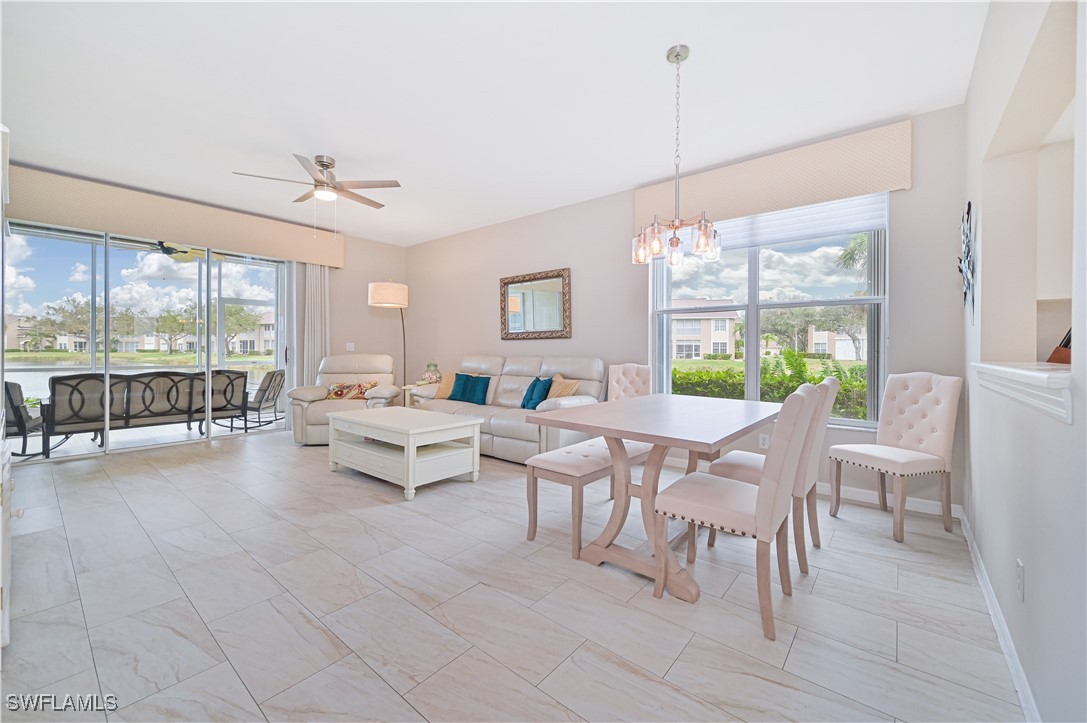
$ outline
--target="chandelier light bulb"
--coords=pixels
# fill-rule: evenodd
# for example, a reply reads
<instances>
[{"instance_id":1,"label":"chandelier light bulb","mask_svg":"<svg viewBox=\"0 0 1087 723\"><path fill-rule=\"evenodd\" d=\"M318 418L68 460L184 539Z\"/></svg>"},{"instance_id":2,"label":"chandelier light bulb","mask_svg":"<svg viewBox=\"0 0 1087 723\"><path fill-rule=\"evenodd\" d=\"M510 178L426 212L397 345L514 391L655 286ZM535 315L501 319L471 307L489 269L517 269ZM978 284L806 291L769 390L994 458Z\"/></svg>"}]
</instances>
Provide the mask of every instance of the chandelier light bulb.
<instances>
[{"instance_id":1,"label":"chandelier light bulb","mask_svg":"<svg viewBox=\"0 0 1087 723\"><path fill-rule=\"evenodd\" d=\"M708 240L706 249L702 254L703 261L708 262L717 261L720 257L720 253L716 238L716 232Z\"/></svg>"},{"instance_id":2,"label":"chandelier light bulb","mask_svg":"<svg viewBox=\"0 0 1087 723\"><path fill-rule=\"evenodd\" d=\"M664 251L661 228L659 223L654 223L647 232L649 239L648 245L651 255L655 257L659 257L663 255Z\"/></svg>"},{"instance_id":3,"label":"chandelier light bulb","mask_svg":"<svg viewBox=\"0 0 1087 723\"><path fill-rule=\"evenodd\" d=\"M644 235L640 233L632 239L632 263L637 264L647 264L651 256L649 249L644 239Z\"/></svg>"},{"instance_id":4,"label":"chandelier light bulb","mask_svg":"<svg viewBox=\"0 0 1087 723\"><path fill-rule=\"evenodd\" d=\"M669 242L670 249L667 256L667 262L670 266L675 267L682 265L684 255L680 245L680 241L678 236L673 235Z\"/></svg>"}]
</instances>

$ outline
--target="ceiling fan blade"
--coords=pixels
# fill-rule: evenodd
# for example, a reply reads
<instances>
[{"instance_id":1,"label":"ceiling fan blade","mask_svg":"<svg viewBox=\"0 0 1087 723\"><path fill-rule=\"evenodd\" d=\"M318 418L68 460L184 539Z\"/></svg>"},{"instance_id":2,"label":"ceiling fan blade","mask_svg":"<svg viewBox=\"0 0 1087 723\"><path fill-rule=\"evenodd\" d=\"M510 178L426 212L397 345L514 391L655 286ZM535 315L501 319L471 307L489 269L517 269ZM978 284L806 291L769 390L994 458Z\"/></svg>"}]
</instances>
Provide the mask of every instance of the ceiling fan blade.
<instances>
[{"instance_id":1,"label":"ceiling fan blade","mask_svg":"<svg viewBox=\"0 0 1087 723\"><path fill-rule=\"evenodd\" d=\"M355 201L372 207L376 209L384 208L384 204L382 204L348 190L339 190L337 193L340 197Z\"/></svg>"},{"instance_id":2,"label":"ceiling fan blade","mask_svg":"<svg viewBox=\"0 0 1087 723\"><path fill-rule=\"evenodd\" d=\"M314 191L315 190L311 189L304 194L298 198L293 201L296 203L304 202L308 200L314 196Z\"/></svg>"},{"instance_id":3,"label":"ceiling fan blade","mask_svg":"<svg viewBox=\"0 0 1087 723\"><path fill-rule=\"evenodd\" d=\"M240 172L231 172L236 175L258 178L269 180L273 180L294 183L304 185L312 185L311 182L306 182L289 179L278 178Z\"/></svg>"},{"instance_id":4,"label":"ceiling fan blade","mask_svg":"<svg viewBox=\"0 0 1087 723\"><path fill-rule=\"evenodd\" d=\"M399 188L401 184L395 180L377 180L375 181L342 181L336 182L335 187L339 190L362 189Z\"/></svg>"},{"instance_id":5,"label":"ceiling fan blade","mask_svg":"<svg viewBox=\"0 0 1087 723\"><path fill-rule=\"evenodd\" d=\"M297 154L293 154L294 156L312 178L318 183L324 185L328 185L328 182L322 173L320 169L316 166L312 160L304 156Z\"/></svg>"}]
</instances>

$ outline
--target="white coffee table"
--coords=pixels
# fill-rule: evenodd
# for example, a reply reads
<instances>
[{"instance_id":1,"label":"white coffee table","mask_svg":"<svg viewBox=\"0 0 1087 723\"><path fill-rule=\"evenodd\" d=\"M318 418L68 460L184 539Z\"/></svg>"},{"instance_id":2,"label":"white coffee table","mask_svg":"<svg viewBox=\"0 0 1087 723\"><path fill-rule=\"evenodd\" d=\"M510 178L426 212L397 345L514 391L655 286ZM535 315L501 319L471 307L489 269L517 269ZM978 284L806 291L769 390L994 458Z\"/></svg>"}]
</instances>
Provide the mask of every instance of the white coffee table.
<instances>
[{"instance_id":1,"label":"white coffee table","mask_svg":"<svg viewBox=\"0 0 1087 723\"><path fill-rule=\"evenodd\" d=\"M405 500L414 499L416 487L458 475L470 473L473 482L479 478L479 438L481 419L402 407L385 408L329 413L329 467L334 472L341 464L367 474L399 485L404 488Z\"/></svg>"}]
</instances>

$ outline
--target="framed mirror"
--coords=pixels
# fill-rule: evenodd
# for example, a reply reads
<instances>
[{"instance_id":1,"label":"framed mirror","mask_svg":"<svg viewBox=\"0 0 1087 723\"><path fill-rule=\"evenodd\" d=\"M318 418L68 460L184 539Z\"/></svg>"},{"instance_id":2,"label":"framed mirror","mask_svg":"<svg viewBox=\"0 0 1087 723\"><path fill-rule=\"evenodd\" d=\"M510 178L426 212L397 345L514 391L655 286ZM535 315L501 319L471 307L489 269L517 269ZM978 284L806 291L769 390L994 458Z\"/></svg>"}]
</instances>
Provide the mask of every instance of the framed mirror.
<instances>
[{"instance_id":1,"label":"framed mirror","mask_svg":"<svg viewBox=\"0 0 1087 723\"><path fill-rule=\"evenodd\" d=\"M571 338L571 313L570 268L564 268L536 273L500 278L500 302L501 336L502 340Z\"/></svg>"}]
</instances>

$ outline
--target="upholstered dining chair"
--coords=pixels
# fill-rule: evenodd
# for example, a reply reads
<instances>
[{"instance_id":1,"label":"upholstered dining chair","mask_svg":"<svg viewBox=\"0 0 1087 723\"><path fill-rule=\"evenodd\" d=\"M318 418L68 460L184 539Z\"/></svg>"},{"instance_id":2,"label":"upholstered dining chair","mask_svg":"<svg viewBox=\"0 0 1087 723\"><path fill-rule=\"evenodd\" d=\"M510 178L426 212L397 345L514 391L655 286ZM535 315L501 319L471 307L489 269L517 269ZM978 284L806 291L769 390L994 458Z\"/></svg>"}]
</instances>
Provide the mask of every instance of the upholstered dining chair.
<instances>
[{"instance_id":1,"label":"upholstered dining chair","mask_svg":"<svg viewBox=\"0 0 1087 723\"><path fill-rule=\"evenodd\" d=\"M815 489L828 422L841 385L836 377L827 377L817 386L818 404L804 441L799 465L792 489L792 517L794 544L799 568L802 573L808 573L807 548L805 529L805 507L807 514L808 525L813 547L821 547ZM734 449L710 464L708 473L753 484L759 484L766 459L765 455ZM716 537L716 529L710 528L708 545L713 547ZM694 545L689 545L688 561L693 561Z\"/></svg>"},{"instance_id":2,"label":"upholstered dining chair","mask_svg":"<svg viewBox=\"0 0 1087 723\"><path fill-rule=\"evenodd\" d=\"M764 634L770 640L776 639L770 587L770 542L776 539L779 574L783 594L792 595L788 555L788 533L787 524L793 485L801 459L804 443L820 397L815 385L803 384L785 400L773 430L758 486L702 472L693 472L679 479L656 496L653 541L657 567L654 597L662 597L667 572L668 519L679 519L733 534L756 538L756 572L758 596Z\"/></svg>"},{"instance_id":3,"label":"upholstered dining chair","mask_svg":"<svg viewBox=\"0 0 1087 723\"><path fill-rule=\"evenodd\" d=\"M572 528L571 537L572 557L579 560L582 544L583 490L586 485L605 477L610 477L610 499L614 499L615 483L610 450L602 437L596 437L585 441L539 454L526 460L526 490L528 505L528 523L527 540L532 541L536 537L538 512L538 479L545 479L571 487L571 506ZM607 399L612 400L651 394L651 366L631 363L609 366ZM630 464L641 464L648 458L653 445L642 442L623 440Z\"/></svg>"},{"instance_id":4,"label":"upholstered dining chair","mask_svg":"<svg viewBox=\"0 0 1087 723\"><path fill-rule=\"evenodd\" d=\"M959 398L962 385L961 377L939 375L927 372L888 375L880 413L875 444L848 444L831 446L828 453L833 464L831 516L838 516L841 499L841 467L845 463L876 471L879 475L879 501L881 510L887 511L886 477L891 474L894 492L893 537L898 543L903 541L904 513L908 478L928 474L941 473L941 497L945 530L952 531L950 468Z\"/></svg>"}]
</instances>

